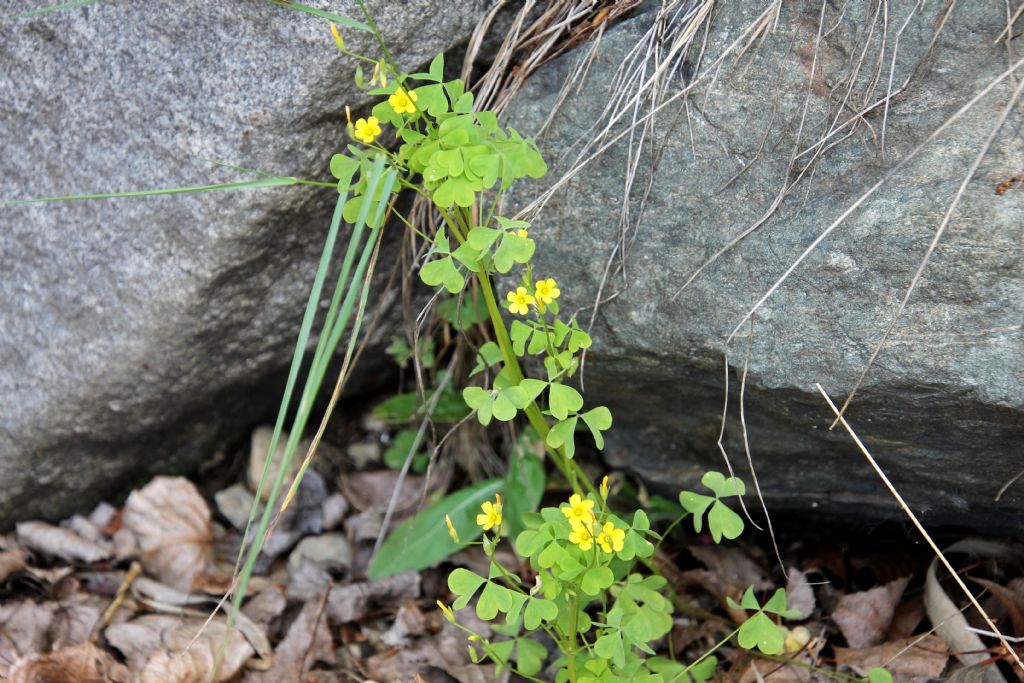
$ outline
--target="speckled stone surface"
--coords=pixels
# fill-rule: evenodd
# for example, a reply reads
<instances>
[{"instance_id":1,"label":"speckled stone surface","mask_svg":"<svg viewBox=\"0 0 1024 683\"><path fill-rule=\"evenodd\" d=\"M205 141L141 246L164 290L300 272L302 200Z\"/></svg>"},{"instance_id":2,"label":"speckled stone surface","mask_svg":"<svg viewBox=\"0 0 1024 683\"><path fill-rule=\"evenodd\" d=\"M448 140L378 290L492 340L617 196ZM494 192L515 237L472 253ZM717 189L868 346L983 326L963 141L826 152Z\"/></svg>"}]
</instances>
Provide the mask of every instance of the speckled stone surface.
<instances>
[{"instance_id":1,"label":"speckled stone surface","mask_svg":"<svg viewBox=\"0 0 1024 683\"><path fill-rule=\"evenodd\" d=\"M872 21L865 4L825 5L825 35L809 87L821 2L784 3L776 32L736 62L731 58L692 92L688 115L680 99L657 115L656 140L641 156L632 202L624 272L611 272L604 295L618 295L600 307L584 378L588 405L608 404L616 417L606 451L608 460L642 475L666 493L694 483L705 469L725 467L716 444L724 395L723 343L748 311L807 246L884 173L1009 65L1005 45L992 43L1006 22L999 3L958 3L926 60L940 7L914 13L900 37L893 82L920 68L908 91L894 100L887 122L885 157L880 152L882 110L873 111L855 135L830 148L768 221L703 273L675 300L673 295L702 262L764 214L787 180L804 168L786 169L792 150L809 148L826 131L843 96L842 79L863 48ZM996 185L1024 171L1024 104L1018 102L974 177L901 320L847 416L909 502L927 523L1019 531L1024 517L1024 481L1018 481L996 502L998 489L1024 466L1024 271L1024 186L996 195ZM957 188L1013 91L1005 81L888 182L817 248L755 316L745 406L752 458L770 509L879 520L903 514L842 431L828 432L830 412L813 386L819 381L838 401L845 397L884 331ZM586 306L580 317L586 322L619 234L628 140L593 161L550 201L531 232L538 238L539 276L557 276L567 312ZM539 141L556 177L577 152L573 146L596 120L601 127L613 75L652 23L647 13L608 31L584 80ZM530 134L546 120L563 83L590 47L584 46L541 69L515 101L510 122ZM878 63L881 22L876 23L850 106L884 97L896 34L916 3L889 2L886 56ZM730 348L730 405L725 444L734 467L750 482L736 400L750 329L744 326ZM766 3L728 3L714 8L702 70L760 13ZM699 69L688 60L666 90L677 93ZM639 201L651 175L652 149L661 157L638 225ZM514 201L522 207L545 186L537 182L519 190ZM795 143L807 90L811 90L802 140ZM882 75L869 95L863 89L877 67ZM630 125L631 111L615 129Z\"/></svg>"},{"instance_id":2,"label":"speckled stone surface","mask_svg":"<svg viewBox=\"0 0 1024 683\"><path fill-rule=\"evenodd\" d=\"M59 516L115 494L159 471L183 471L208 458L215 445L235 436L276 398L253 392L288 363L336 193L330 189L291 187L201 195L0 207L0 520ZM330 156L344 143L343 106L364 104L352 81L354 63L336 51L326 22L268 2L157 1L138 3L112 1L0 24L0 192L3 199L197 185L252 177L209 163L210 159L286 175L324 179ZM481 0L372 0L368 3L401 65L412 69L468 37L488 3ZM351 17L359 16L355 1L309 3ZM6 17L37 3L0 0L0 16ZM346 39L356 51L373 49L365 35L348 29Z\"/></svg>"}]
</instances>

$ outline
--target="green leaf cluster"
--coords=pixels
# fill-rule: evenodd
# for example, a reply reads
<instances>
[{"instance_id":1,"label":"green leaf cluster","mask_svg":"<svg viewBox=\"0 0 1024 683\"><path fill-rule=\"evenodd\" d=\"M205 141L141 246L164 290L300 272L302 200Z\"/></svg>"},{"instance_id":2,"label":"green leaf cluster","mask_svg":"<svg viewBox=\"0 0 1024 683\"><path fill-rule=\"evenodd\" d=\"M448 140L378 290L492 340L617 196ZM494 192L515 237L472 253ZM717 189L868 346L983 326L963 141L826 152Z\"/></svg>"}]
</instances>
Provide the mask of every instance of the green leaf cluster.
<instances>
[{"instance_id":1,"label":"green leaf cluster","mask_svg":"<svg viewBox=\"0 0 1024 683\"><path fill-rule=\"evenodd\" d=\"M802 614L797 610L787 609L785 589L777 589L764 605L759 604L752 587L748 587L738 604L728 596L727 601L730 607L755 612L739 627L738 640L740 646L750 650L757 649L768 655L775 655L783 652L785 641L785 630L767 615L771 614L785 618L799 618Z\"/></svg>"},{"instance_id":2,"label":"green leaf cluster","mask_svg":"<svg viewBox=\"0 0 1024 683\"><path fill-rule=\"evenodd\" d=\"M701 483L712 491L713 497L689 491L682 491L679 496L680 505L693 516L694 530L699 533L702 529L705 511L710 507L707 518L709 530L715 542L719 543L723 537L731 540L737 538L744 529L744 523L741 517L721 500L731 496L741 496L745 494L745 484L737 477L726 477L717 471L706 472Z\"/></svg>"}]
</instances>

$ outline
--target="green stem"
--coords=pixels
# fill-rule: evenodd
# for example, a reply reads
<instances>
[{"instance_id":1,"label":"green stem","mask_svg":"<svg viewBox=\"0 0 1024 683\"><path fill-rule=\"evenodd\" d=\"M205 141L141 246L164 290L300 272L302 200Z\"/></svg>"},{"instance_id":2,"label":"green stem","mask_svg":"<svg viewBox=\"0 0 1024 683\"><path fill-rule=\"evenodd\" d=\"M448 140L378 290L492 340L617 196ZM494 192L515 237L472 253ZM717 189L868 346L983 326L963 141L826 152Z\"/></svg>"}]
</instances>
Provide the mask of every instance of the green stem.
<instances>
[{"instance_id":1,"label":"green stem","mask_svg":"<svg viewBox=\"0 0 1024 683\"><path fill-rule=\"evenodd\" d=\"M569 627L567 636L568 640L567 645L563 647L567 657L567 662L568 674L570 683L575 683L577 679L575 658L577 651L577 643L578 615L579 609L578 596L574 593L570 603Z\"/></svg>"},{"instance_id":2,"label":"green stem","mask_svg":"<svg viewBox=\"0 0 1024 683\"><path fill-rule=\"evenodd\" d=\"M674 683L686 675L701 662L722 647L739 632L739 628L737 628L716 644L688 666L683 670L676 674L668 683Z\"/></svg>"}]
</instances>

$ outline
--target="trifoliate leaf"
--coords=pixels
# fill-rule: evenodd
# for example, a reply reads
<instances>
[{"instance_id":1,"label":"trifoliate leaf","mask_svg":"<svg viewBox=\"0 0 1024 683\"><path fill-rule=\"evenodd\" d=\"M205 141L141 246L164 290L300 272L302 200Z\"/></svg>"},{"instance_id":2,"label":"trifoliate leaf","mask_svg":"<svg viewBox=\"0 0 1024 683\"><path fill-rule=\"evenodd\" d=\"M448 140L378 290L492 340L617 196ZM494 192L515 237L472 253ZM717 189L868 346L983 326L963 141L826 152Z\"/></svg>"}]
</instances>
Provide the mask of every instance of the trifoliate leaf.
<instances>
[{"instance_id":1,"label":"trifoliate leaf","mask_svg":"<svg viewBox=\"0 0 1024 683\"><path fill-rule=\"evenodd\" d=\"M765 654L772 655L780 654L784 647L785 635L783 629L772 621L769 617L762 612L757 612L739 627L738 641L741 647L750 650L757 649Z\"/></svg>"},{"instance_id":2,"label":"trifoliate leaf","mask_svg":"<svg viewBox=\"0 0 1024 683\"><path fill-rule=\"evenodd\" d=\"M460 609L466 606L475 593L486 580L486 579L467 569L459 567L453 570L448 578L448 587L455 595L459 596L451 607L456 610Z\"/></svg>"},{"instance_id":3,"label":"trifoliate leaf","mask_svg":"<svg viewBox=\"0 0 1024 683\"><path fill-rule=\"evenodd\" d=\"M457 293L462 289L465 283L465 279L455 266L451 256L447 256L429 262L420 268L420 278L426 284L432 286L442 285L451 293Z\"/></svg>"}]
</instances>

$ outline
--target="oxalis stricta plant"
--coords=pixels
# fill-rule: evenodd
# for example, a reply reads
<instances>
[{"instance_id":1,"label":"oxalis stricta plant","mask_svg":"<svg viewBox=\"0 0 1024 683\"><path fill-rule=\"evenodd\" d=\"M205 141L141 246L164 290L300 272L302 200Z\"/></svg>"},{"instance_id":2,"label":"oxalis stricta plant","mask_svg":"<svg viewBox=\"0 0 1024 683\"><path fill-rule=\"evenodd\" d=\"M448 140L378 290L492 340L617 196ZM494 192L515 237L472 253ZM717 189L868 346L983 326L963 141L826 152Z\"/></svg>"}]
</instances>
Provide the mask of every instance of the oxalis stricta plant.
<instances>
[{"instance_id":1,"label":"oxalis stricta plant","mask_svg":"<svg viewBox=\"0 0 1024 683\"><path fill-rule=\"evenodd\" d=\"M533 141L499 125L496 113L474 110L474 99L461 80L444 80L444 59L438 55L425 73L402 74L386 61L375 62L370 93L381 98L368 116L347 121L352 144L330 162L341 193L349 193L343 213L348 221L364 212L365 201L380 202L365 180L382 161L395 172L399 184L429 200L442 218L442 227L426 238L432 246L419 274L424 283L460 297L470 286L482 295L495 341L481 345L473 375L483 377L482 386L466 386L461 394L481 425L513 420L523 413L572 491L566 503L533 511L517 503L518 519L505 520L505 504L500 493L480 504L474 527L459 493L459 520L443 517L455 549L464 542L478 545L490 562L486 577L461 567L449 574L448 587L457 598L451 607L438 603L446 618L467 633L473 661L489 660L534 681L551 654L557 682L622 681L705 681L715 670L714 648L689 665L655 655L654 645L672 629L673 604L666 583L649 562L663 536L652 530L643 509L621 515L608 506L607 479L596 490L575 461L577 431L585 429L600 450L613 418L607 406L586 408L582 394L568 383L580 366L580 353L592 344L573 316L563 320L557 303L561 292L554 273L536 271L532 260L537 247L527 222L499 215L503 193L522 177L542 178L548 168ZM705 520L715 542L739 536L744 521L722 501L745 493L742 481L710 471L703 479L711 494L680 493L681 518L690 514L699 533ZM786 631L775 620L795 614L788 610L782 589L761 605L751 588L734 607L751 615L720 646L735 637L739 646L774 655L783 651ZM513 549L530 564L527 576L501 563L495 551L509 528L516 527ZM476 616L492 623L493 640L460 623L457 613L475 599ZM519 359L540 357L541 377L527 377ZM503 277L514 284L496 294L494 278ZM534 633L542 630L557 651L551 652ZM395 151L380 143L393 136L399 144Z\"/></svg>"}]
</instances>

